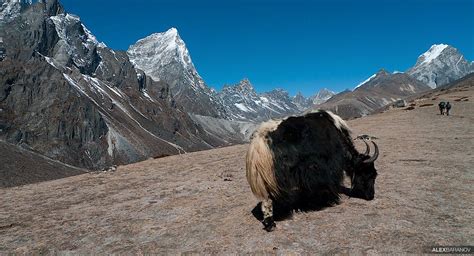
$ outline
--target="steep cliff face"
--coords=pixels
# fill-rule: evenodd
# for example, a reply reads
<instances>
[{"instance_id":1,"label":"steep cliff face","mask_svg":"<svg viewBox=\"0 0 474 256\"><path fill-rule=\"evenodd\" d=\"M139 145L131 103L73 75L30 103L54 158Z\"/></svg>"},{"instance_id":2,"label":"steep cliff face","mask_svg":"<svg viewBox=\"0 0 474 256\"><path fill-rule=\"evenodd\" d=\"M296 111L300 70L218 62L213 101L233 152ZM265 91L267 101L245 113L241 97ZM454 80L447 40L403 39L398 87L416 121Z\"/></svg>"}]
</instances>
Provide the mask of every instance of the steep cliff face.
<instances>
[{"instance_id":1,"label":"steep cliff face","mask_svg":"<svg viewBox=\"0 0 474 256\"><path fill-rule=\"evenodd\" d=\"M106 123L92 103L84 98L77 97L67 84L60 70L47 62L52 60L45 56L49 55L54 56L56 46L60 44L61 39L56 30L55 25L49 18L45 19L43 13L59 14L63 16L63 10L57 2L52 1L45 3L38 3L24 8L23 12L17 14L14 19L0 30L6 50L6 58L0 64L0 109L0 124L1 128L0 135L2 139L29 147L53 158L80 166L95 167L105 164L107 160L99 153L106 145L106 141L101 139L108 133Z\"/></svg>"},{"instance_id":2,"label":"steep cliff face","mask_svg":"<svg viewBox=\"0 0 474 256\"><path fill-rule=\"evenodd\" d=\"M106 159L99 153L106 147L105 136L108 130L105 121L98 112L96 107L88 100L77 96L68 86L61 72L48 64L39 57L35 57L26 62L14 60L6 60L0 63L0 82L2 94L0 96L0 138L16 144L20 144L43 153L52 158L79 166L90 167L97 167L106 163Z\"/></svg>"},{"instance_id":3,"label":"steep cliff face","mask_svg":"<svg viewBox=\"0 0 474 256\"><path fill-rule=\"evenodd\" d=\"M142 71L135 68L125 52L117 52L100 43L82 23L79 17L66 13L57 0L48 0L21 7L16 15L1 25L0 34L7 54L0 64L0 139L37 151L49 157L77 166L96 169L112 164L129 163L156 156L174 154L226 145L235 141L221 139L204 130L201 125L194 121L173 96L171 87L163 81L154 81Z\"/></svg>"}]
</instances>

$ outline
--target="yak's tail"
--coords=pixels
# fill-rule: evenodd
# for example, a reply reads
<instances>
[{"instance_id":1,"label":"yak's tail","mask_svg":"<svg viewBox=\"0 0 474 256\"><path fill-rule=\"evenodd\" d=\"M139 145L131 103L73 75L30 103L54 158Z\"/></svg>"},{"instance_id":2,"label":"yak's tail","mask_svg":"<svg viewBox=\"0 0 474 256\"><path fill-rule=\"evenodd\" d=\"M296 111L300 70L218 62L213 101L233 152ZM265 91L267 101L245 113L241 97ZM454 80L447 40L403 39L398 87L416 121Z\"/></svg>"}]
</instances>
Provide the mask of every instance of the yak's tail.
<instances>
[{"instance_id":1,"label":"yak's tail","mask_svg":"<svg viewBox=\"0 0 474 256\"><path fill-rule=\"evenodd\" d=\"M273 155L269 147L267 136L268 132L275 130L280 122L274 121L263 123L260 127L254 134L249 147L246 157L246 174L248 182L254 195L260 200L267 199L271 196L276 197L279 193L279 189L275 177Z\"/></svg>"}]
</instances>

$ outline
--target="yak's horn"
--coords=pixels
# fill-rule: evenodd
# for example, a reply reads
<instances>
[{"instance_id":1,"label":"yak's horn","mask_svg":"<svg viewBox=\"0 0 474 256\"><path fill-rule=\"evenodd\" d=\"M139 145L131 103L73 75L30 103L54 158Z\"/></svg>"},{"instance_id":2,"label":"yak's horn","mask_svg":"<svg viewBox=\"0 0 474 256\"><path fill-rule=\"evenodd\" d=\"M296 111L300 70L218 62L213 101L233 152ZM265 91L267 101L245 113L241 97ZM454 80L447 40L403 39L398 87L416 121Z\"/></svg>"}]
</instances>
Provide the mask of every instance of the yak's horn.
<instances>
[{"instance_id":1,"label":"yak's horn","mask_svg":"<svg viewBox=\"0 0 474 256\"><path fill-rule=\"evenodd\" d=\"M363 162L367 163L371 163L375 161L378 157L379 156L379 152L377 144L373 141L370 141L374 144L374 148L375 152L373 156Z\"/></svg>"},{"instance_id":2,"label":"yak's horn","mask_svg":"<svg viewBox=\"0 0 474 256\"><path fill-rule=\"evenodd\" d=\"M363 139L363 143L364 142L366 146L366 150L364 154L365 155L369 155L370 151L370 147L369 146L365 139Z\"/></svg>"}]
</instances>

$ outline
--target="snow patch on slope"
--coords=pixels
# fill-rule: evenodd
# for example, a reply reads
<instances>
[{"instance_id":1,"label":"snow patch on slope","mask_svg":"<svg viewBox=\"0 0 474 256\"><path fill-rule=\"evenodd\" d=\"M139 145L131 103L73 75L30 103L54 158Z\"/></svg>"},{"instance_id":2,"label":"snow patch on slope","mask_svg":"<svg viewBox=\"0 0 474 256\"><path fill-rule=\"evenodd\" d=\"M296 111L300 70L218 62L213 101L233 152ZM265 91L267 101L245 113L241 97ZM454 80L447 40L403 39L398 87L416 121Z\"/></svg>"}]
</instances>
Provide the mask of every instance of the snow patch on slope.
<instances>
[{"instance_id":1,"label":"snow patch on slope","mask_svg":"<svg viewBox=\"0 0 474 256\"><path fill-rule=\"evenodd\" d=\"M234 105L239 109L245 112L250 112L250 111L244 104L240 103L235 103Z\"/></svg>"}]
</instances>

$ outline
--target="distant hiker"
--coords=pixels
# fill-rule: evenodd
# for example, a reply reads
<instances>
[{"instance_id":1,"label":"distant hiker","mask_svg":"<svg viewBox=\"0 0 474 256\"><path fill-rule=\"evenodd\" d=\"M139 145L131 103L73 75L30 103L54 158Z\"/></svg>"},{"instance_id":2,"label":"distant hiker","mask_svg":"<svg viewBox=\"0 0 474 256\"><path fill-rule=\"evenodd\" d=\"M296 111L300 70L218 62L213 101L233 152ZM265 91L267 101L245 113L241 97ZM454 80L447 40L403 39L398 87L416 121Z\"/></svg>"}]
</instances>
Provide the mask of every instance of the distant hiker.
<instances>
[{"instance_id":1,"label":"distant hiker","mask_svg":"<svg viewBox=\"0 0 474 256\"><path fill-rule=\"evenodd\" d=\"M451 106L450 102L447 102L445 107L446 109L446 114L448 117L450 112Z\"/></svg>"},{"instance_id":2,"label":"distant hiker","mask_svg":"<svg viewBox=\"0 0 474 256\"><path fill-rule=\"evenodd\" d=\"M446 103L442 101L443 102L441 102L438 104L441 116L442 115L444 115L444 111L446 106Z\"/></svg>"}]
</instances>

